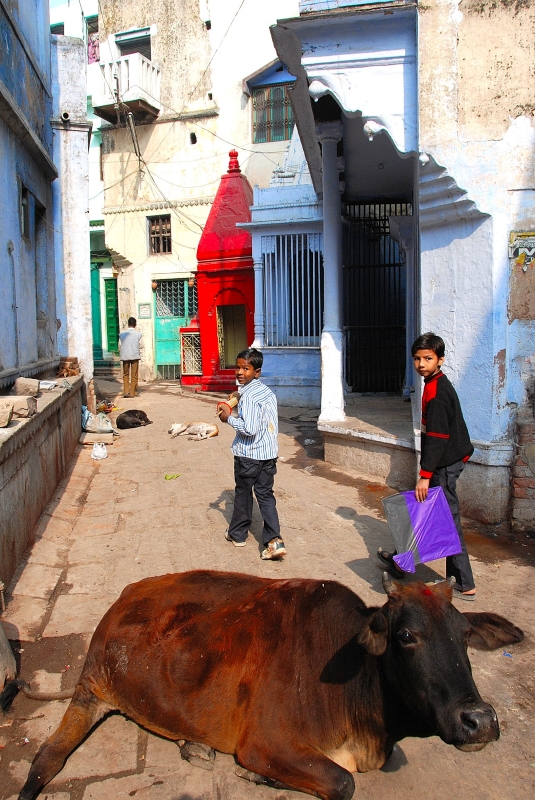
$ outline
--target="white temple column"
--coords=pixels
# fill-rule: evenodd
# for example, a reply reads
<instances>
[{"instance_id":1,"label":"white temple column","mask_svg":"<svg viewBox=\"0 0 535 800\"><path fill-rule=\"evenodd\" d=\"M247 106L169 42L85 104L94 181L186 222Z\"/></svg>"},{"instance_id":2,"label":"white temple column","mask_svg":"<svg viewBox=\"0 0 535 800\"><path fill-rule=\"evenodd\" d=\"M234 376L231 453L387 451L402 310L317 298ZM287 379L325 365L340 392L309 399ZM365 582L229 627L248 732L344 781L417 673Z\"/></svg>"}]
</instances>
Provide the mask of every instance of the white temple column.
<instances>
[{"instance_id":1,"label":"white temple column","mask_svg":"<svg viewBox=\"0 0 535 800\"><path fill-rule=\"evenodd\" d=\"M344 345L342 327L342 233L339 179L337 163L337 142L341 140L343 131L341 123L334 122L319 124L316 128L316 133L322 146L323 196L323 252L324 274L324 319L321 340L321 373L322 377L320 422L345 420L343 382L343 357Z\"/></svg>"},{"instance_id":2,"label":"white temple column","mask_svg":"<svg viewBox=\"0 0 535 800\"><path fill-rule=\"evenodd\" d=\"M265 343L264 291L264 272L262 250L262 237L253 233L252 240L252 249L254 272L255 300L254 323L254 340L251 346L257 348L262 348Z\"/></svg>"}]
</instances>

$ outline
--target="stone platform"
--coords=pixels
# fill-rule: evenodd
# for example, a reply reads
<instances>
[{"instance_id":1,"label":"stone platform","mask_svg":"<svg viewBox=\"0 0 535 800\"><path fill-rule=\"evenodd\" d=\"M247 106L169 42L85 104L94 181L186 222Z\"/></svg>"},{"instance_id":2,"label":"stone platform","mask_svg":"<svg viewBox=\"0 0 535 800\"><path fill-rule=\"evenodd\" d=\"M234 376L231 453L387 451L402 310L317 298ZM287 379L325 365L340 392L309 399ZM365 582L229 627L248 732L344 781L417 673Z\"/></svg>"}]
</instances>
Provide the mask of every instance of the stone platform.
<instances>
[{"instance_id":1,"label":"stone platform","mask_svg":"<svg viewBox=\"0 0 535 800\"><path fill-rule=\"evenodd\" d=\"M414 486L417 464L411 406L402 397L380 396L353 396L346 400L346 420L342 422L320 422L317 427L324 437L326 462L357 472L371 480L381 482L390 487L402 490Z\"/></svg>"}]
</instances>

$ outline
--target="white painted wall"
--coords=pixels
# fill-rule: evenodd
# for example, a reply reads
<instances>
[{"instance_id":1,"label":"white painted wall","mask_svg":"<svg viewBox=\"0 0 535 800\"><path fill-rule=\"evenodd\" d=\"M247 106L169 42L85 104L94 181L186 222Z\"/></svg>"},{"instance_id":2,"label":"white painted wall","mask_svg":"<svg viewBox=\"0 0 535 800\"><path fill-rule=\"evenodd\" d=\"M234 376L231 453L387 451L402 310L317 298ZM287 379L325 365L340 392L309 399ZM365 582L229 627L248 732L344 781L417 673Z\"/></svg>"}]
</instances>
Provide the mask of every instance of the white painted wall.
<instances>
[{"instance_id":1,"label":"white painted wall","mask_svg":"<svg viewBox=\"0 0 535 800\"><path fill-rule=\"evenodd\" d=\"M61 325L58 334L58 347L60 355L77 356L86 382L92 380L93 368L91 318L90 261L88 211L88 127L86 113L86 61L85 46L82 40L64 36L52 37L52 63L54 138L54 159L59 171L58 180L53 184L54 204L54 219L58 315ZM69 122L65 125L59 120L63 111L69 113Z\"/></svg>"}]
</instances>

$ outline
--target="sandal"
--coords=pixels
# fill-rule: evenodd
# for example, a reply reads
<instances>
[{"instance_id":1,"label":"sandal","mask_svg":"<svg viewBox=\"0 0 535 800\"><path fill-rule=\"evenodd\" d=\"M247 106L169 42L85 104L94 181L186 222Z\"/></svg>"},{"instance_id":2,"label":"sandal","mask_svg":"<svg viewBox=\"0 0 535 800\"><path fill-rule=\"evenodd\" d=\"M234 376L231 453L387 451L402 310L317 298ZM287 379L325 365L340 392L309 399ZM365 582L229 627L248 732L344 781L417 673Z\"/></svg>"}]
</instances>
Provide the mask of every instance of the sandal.
<instances>
[{"instance_id":1,"label":"sandal","mask_svg":"<svg viewBox=\"0 0 535 800\"><path fill-rule=\"evenodd\" d=\"M376 554L384 568L393 573L397 577L401 579L405 577L405 573L396 563L393 558L393 554L383 551L381 547Z\"/></svg>"},{"instance_id":2,"label":"sandal","mask_svg":"<svg viewBox=\"0 0 535 800\"><path fill-rule=\"evenodd\" d=\"M459 599L467 601L476 601L476 593L469 593L463 592L459 590L454 587L452 595L454 599Z\"/></svg>"}]
</instances>

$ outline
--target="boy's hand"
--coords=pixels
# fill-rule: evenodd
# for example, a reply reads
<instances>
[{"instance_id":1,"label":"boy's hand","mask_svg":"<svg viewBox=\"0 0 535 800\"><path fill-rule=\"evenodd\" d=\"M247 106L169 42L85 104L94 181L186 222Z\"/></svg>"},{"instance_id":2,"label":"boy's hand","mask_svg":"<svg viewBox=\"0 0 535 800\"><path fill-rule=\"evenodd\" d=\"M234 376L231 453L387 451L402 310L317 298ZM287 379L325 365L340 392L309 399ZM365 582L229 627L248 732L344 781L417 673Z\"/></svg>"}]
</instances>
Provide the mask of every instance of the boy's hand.
<instances>
[{"instance_id":1,"label":"boy's hand","mask_svg":"<svg viewBox=\"0 0 535 800\"><path fill-rule=\"evenodd\" d=\"M415 496L418 502L424 502L427 498L430 480L425 478L420 478L416 486L415 491Z\"/></svg>"},{"instance_id":2,"label":"boy's hand","mask_svg":"<svg viewBox=\"0 0 535 800\"><path fill-rule=\"evenodd\" d=\"M225 423L228 419L230 415L230 411L226 408L225 407L221 407L219 411L219 417L221 421Z\"/></svg>"}]
</instances>

